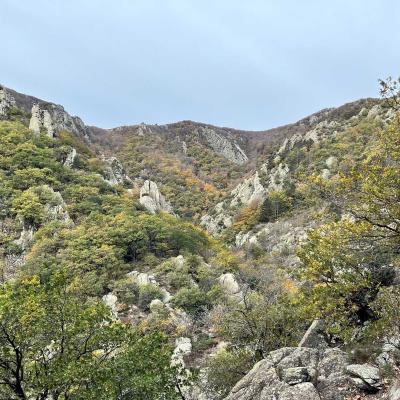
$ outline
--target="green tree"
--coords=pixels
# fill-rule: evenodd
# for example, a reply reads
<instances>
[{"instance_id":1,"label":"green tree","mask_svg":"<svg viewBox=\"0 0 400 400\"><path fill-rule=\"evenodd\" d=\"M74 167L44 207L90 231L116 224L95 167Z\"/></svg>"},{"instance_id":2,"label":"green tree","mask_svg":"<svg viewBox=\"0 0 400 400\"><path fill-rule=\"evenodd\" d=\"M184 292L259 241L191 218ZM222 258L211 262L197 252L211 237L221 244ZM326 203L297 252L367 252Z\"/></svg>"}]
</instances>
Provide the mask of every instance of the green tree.
<instances>
[{"instance_id":1,"label":"green tree","mask_svg":"<svg viewBox=\"0 0 400 400\"><path fill-rule=\"evenodd\" d=\"M282 190L277 190L269 193L268 195L261 205L259 210L258 219L259 222L272 222L279 218L280 216L285 214L291 208L292 204L292 199L288 196L286 192Z\"/></svg>"},{"instance_id":2,"label":"green tree","mask_svg":"<svg viewBox=\"0 0 400 400\"><path fill-rule=\"evenodd\" d=\"M330 330L334 333L347 339L357 337L357 333L362 334L361 326L367 321L373 321L380 316L372 306L382 287L391 285L394 275L393 267L399 266L400 230L400 118L397 112L390 124L383 129L373 132L373 138L369 141L360 161L329 180L323 180L317 177L313 179L323 198L333 203L340 212L342 219L338 222L331 222L315 230L309 234L308 242L300 250L299 255L303 263L303 277L312 284L303 288L303 299L306 312L326 319ZM397 94L389 100L396 102Z\"/></svg>"},{"instance_id":3,"label":"green tree","mask_svg":"<svg viewBox=\"0 0 400 400\"><path fill-rule=\"evenodd\" d=\"M21 282L4 284L0 289L0 396L5 399L81 399L130 399L135 398L158 399L162 396L168 400L176 397L173 385L173 371L169 368L171 351L162 337L157 334L148 334L144 336L129 326L112 321L109 310L101 301L85 297L69 283L65 273L60 273L54 275L47 285L41 285L37 277L22 280Z\"/></svg>"},{"instance_id":4,"label":"green tree","mask_svg":"<svg viewBox=\"0 0 400 400\"><path fill-rule=\"evenodd\" d=\"M29 225L39 226L43 222L45 215L44 208L42 204L39 195L31 188L21 193L21 195L15 198L13 202L13 210L21 220L25 223Z\"/></svg>"},{"instance_id":5,"label":"green tree","mask_svg":"<svg viewBox=\"0 0 400 400\"><path fill-rule=\"evenodd\" d=\"M254 364L252 352L245 349L231 348L233 349L223 349L219 351L208 360L207 365L206 390L211 393L212 398L221 399L225 398L233 387L240 379L244 377Z\"/></svg>"}]
</instances>

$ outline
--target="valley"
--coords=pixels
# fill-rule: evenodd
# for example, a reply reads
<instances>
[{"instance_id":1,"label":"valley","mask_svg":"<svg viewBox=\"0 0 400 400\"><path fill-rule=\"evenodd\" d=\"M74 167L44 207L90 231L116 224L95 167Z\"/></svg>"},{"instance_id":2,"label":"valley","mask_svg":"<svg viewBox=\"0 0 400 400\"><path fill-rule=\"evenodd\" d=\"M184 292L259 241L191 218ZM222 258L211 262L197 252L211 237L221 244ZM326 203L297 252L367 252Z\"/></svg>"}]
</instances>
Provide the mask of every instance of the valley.
<instances>
[{"instance_id":1,"label":"valley","mask_svg":"<svg viewBox=\"0 0 400 400\"><path fill-rule=\"evenodd\" d=\"M325 109L289 125L255 132L184 121L161 125L142 124L105 129L87 125L78 117L69 115L61 106L0 86L0 259L2 286L0 293L0 333L1 398L80 399L292 400L396 399L399 358L398 271L400 209L399 180L399 115L395 96L361 99L336 108Z\"/></svg>"}]
</instances>

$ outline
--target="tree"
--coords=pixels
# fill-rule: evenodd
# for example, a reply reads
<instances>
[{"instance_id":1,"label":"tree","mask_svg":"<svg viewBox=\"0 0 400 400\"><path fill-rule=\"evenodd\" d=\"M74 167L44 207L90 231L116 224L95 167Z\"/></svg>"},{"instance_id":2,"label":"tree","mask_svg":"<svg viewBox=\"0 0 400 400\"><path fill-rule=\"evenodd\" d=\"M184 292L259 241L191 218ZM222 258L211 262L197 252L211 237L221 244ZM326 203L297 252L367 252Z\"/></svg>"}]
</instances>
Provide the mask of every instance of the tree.
<instances>
[{"instance_id":1,"label":"tree","mask_svg":"<svg viewBox=\"0 0 400 400\"><path fill-rule=\"evenodd\" d=\"M294 300L295 291L288 287L287 282L282 275L274 270L254 268L254 270L242 271L243 275L241 279L248 283L242 286L242 297L228 299L226 303L216 307L212 310L211 320L217 333L223 340L227 341L237 348L245 349L251 352L254 362L264 357L271 351L280 347L296 345L304 332L307 324L298 313Z\"/></svg>"},{"instance_id":2,"label":"tree","mask_svg":"<svg viewBox=\"0 0 400 400\"><path fill-rule=\"evenodd\" d=\"M395 113L391 123L383 129L375 131L365 150L361 161L329 180L315 178L315 182L323 198L329 200L340 210L341 220L337 222L331 222L311 232L307 242L299 252L303 265L303 278L308 280L312 285L304 286L303 297L306 312L326 319L330 330L334 333L347 339L356 337L356 333L362 334L361 327L368 321L373 323L381 317L372 305L383 287L391 285L394 275L393 267L398 265L400 250L400 116ZM390 102L396 104L399 94L390 96ZM387 92L388 88L384 86L383 91Z\"/></svg>"},{"instance_id":3,"label":"tree","mask_svg":"<svg viewBox=\"0 0 400 400\"><path fill-rule=\"evenodd\" d=\"M47 285L41 285L37 277L27 278L17 283L5 283L0 289L0 398L15 399L68 399L72 400L107 399L127 399L135 398L158 399L162 396L166 399L176 398L173 386L173 370L169 368L171 351L159 334L149 334L144 336L129 326L112 321L109 309L99 300L83 297L76 288L70 285L65 273L59 272L54 275Z\"/></svg>"},{"instance_id":4,"label":"tree","mask_svg":"<svg viewBox=\"0 0 400 400\"><path fill-rule=\"evenodd\" d=\"M14 199L13 204L13 210L21 220L25 223L29 225L39 226L43 222L45 215L44 209L43 205L39 196L33 188L29 188L29 189L25 191L19 196Z\"/></svg>"},{"instance_id":5,"label":"tree","mask_svg":"<svg viewBox=\"0 0 400 400\"><path fill-rule=\"evenodd\" d=\"M246 375L253 365L253 356L251 352L245 349L235 348L230 349L223 349L219 351L208 360L207 364L206 387L207 392L210 392L213 399L224 399L229 393L229 392L238 381Z\"/></svg>"},{"instance_id":6,"label":"tree","mask_svg":"<svg viewBox=\"0 0 400 400\"><path fill-rule=\"evenodd\" d=\"M290 209L292 205L292 199L287 195L285 191L281 190L277 190L269 193L265 200L263 202L260 207L258 219L259 222L273 222Z\"/></svg>"}]
</instances>

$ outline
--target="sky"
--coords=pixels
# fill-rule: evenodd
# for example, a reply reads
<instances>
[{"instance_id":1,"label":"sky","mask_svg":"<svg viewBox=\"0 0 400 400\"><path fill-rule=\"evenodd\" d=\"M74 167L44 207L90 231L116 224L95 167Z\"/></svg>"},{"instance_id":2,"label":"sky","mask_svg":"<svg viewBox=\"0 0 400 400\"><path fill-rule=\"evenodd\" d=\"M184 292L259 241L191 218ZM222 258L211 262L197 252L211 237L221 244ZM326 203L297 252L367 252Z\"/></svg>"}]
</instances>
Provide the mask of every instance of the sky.
<instances>
[{"instance_id":1,"label":"sky","mask_svg":"<svg viewBox=\"0 0 400 400\"><path fill-rule=\"evenodd\" d=\"M87 124L105 128L138 123L164 124L181 120L191 120L241 129L261 130L293 122L323 108L335 106L364 97L378 97L378 78L400 75L400 2L396 0L115 0L0 0L0 83L21 92L63 105L69 113L80 116Z\"/></svg>"}]
</instances>

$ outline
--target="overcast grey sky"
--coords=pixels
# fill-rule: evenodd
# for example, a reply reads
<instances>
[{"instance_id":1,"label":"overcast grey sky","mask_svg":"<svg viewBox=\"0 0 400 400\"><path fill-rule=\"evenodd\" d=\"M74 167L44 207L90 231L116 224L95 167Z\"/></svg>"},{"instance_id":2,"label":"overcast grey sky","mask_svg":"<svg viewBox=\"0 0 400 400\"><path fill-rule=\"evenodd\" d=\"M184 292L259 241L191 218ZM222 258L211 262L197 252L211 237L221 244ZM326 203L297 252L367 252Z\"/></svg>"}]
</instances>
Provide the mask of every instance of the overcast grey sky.
<instances>
[{"instance_id":1,"label":"overcast grey sky","mask_svg":"<svg viewBox=\"0 0 400 400\"><path fill-rule=\"evenodd\" d=\"M19 91L61 104L71 113L81 116L86 123L106 127L143 122L160 124L187 119L243 129L264 129L295 121L322 108L339 105L358 98L378 95L377 79L389 75L399 76L400 72L400 1L392 0L106 0L0 0L0 83Z\"/></svg>"}]
</instances>

